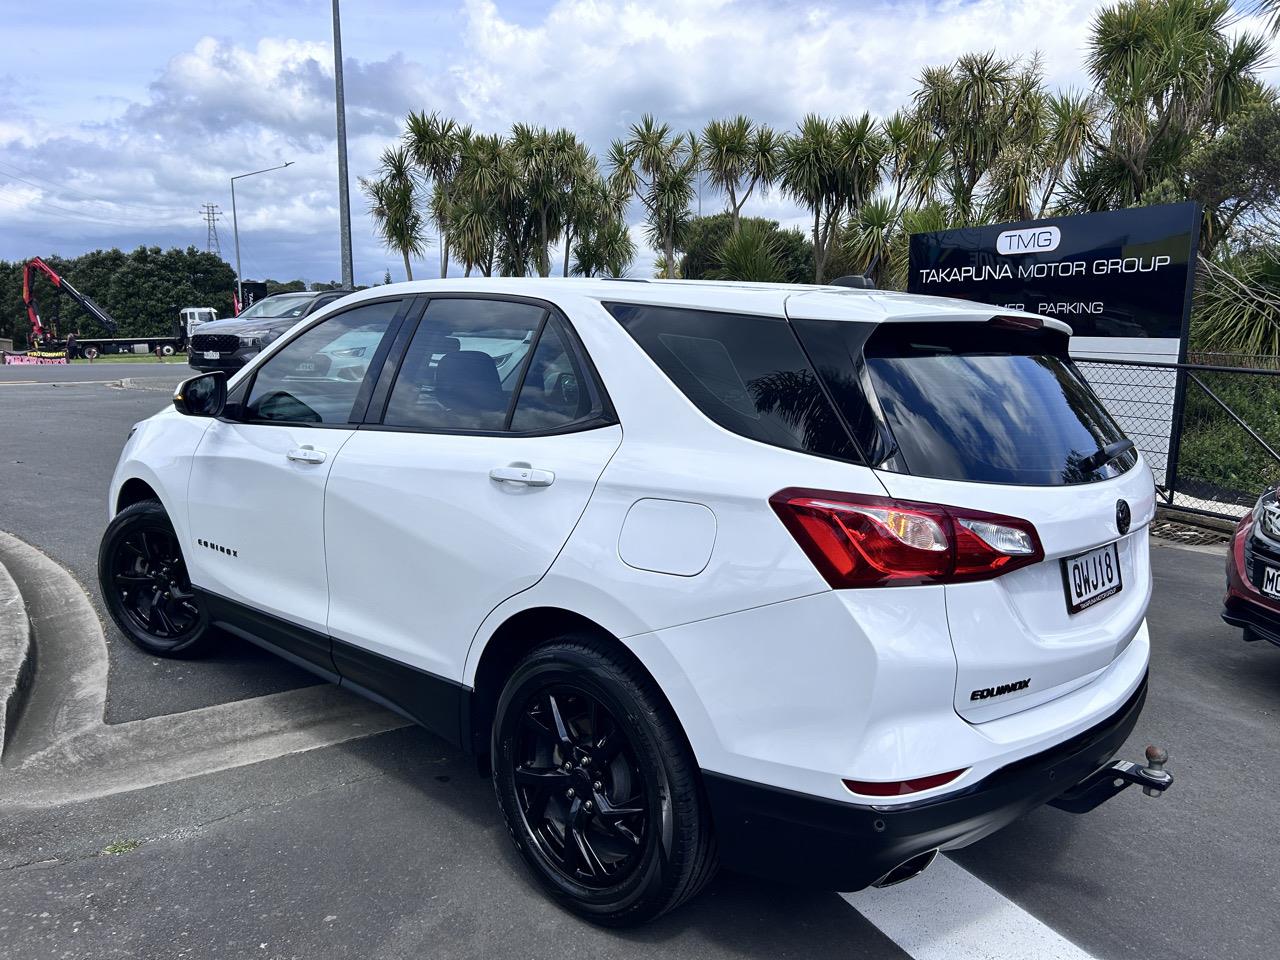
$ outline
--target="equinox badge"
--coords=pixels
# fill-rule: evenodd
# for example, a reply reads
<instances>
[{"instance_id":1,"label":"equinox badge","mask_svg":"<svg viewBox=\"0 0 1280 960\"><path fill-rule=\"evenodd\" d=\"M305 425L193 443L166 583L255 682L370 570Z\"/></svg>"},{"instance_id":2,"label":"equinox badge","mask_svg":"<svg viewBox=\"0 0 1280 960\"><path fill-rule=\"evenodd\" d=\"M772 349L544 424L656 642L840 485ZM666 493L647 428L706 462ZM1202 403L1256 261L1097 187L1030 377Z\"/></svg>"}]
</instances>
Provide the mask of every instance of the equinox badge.
<instances>
[{"instance_id":1,"label":"equinox badge","mask_svg":"<svg viewBox=\"0 0 1280 960\"><path fill-rule=\"evenodd\" d=\"M1019 681L1003 684L998 686L972 690L970 697L971 701L983 700L1026 689L1030 683L1030 677Z\"/></svg>"}]
</instances>

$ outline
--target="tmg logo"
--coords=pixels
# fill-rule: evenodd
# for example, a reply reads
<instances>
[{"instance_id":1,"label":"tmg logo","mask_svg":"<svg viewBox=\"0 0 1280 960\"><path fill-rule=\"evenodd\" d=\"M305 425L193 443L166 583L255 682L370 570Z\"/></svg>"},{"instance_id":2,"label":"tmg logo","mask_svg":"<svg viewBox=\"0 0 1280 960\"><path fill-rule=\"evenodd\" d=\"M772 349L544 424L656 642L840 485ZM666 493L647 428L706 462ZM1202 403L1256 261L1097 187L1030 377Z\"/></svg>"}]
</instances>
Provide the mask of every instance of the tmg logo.
<instances>
[{"instance_id":1,"label":"tmg logo","mask_svg":"<svg viewBox=\"0 0 1280 960\"><path fill-rule=\"evenodd\" d=\"M1011 255L1049 252L1055 250L1060 245L1061 235L1057 226L1047 226L1005 231L998 235L996 243L996 252L1002 255Z\"/></svg>"}]
</instances>

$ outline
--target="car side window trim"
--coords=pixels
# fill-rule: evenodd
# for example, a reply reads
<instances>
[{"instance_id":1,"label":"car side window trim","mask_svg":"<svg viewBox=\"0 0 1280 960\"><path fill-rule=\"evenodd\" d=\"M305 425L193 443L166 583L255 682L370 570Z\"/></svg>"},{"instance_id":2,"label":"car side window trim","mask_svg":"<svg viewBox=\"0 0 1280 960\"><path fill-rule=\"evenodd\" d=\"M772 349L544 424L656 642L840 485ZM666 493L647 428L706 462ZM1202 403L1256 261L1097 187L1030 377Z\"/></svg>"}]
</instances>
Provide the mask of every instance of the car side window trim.
<instances>
[{"instance_id":1,"label":"car side window trim","mask_svg":"<svg viewBox=\"0 0 1280 960\"><path fill-rule=\"evenodd\" d=\"M502 432L507 434L510 430L514 415L529 369L545 331L549 323L550 311L544 309L521 365L504 418Z\"/></svg>"},{"instance_id":2,"label":"car side window trim","mask_svg":"<svg viewBox=\"0 0 1280 960\"><path fill-rule=\"evenodd\" d=\"M354 429L360 424L355 412L367 409L373 387L371 380L379 354L390 347L416 298L402 295L375 298L350 305L345 309L316 317L273 350L273 357L320 324L335 319L352 311L376 304L399 301L399 306L380 342L374 358L357 394L347 423L319 423L250 419L245 416L245 405L250 397L260 371L271 360L270 356L256 367L250 376L240 383L234 392L236 399L234 409L224 418L240 424L315 429Z\"/></svg>"},{"instance_id":3,"label":"car side window trim","mask_svg":"<svg viewBox=\"0 0 1280 960\"><path fill-rule=\"evenodd\" d=\"M450 291L421 295L421 308L415 308L413 318L403 323L397 348L382 371L371 402L359 429L372 431L461 436L506 437L520 438L569 434L615 425L619 422L603 381L571 322L555 304L539 298L482 292ZM393 389L413 339L424 320L431 301L469 299L526 304L543 308L544 313L522 364L517 384L508 407L503 430L476 430L388 425L383 422ZM529 365L544 330L554 321L565 340L573 362L583 364L582 374L590 378L600 398L601 410L596 416L583 418L548 430L514 431L509 429ZM391 360L395 363L395 370L389 372Z\"/></svg>"},{"instance_id":4,"label":"car side window trim","mask_svg":"<svg viewBox=\"0 0 1280 960\"><path fill-rule=\"evenodd\" d=\"M354 425L380 419L384 411L400 365L426 308L428 297L419 295L407 298L410 302L410 307L396 318L394 330L390 330L380 345L378 352L370 366L370 374L366 379L368 394L362 407L357 403L353 410L350 422Z\"/></svg>"}]
</instances>

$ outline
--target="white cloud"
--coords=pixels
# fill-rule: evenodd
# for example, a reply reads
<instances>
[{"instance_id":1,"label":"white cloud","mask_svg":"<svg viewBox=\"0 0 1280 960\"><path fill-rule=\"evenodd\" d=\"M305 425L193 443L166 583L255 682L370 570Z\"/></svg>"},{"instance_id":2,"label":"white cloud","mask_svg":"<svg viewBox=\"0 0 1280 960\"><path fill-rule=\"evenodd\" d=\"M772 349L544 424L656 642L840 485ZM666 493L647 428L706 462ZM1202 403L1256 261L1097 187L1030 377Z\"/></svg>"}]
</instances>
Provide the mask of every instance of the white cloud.
<instances>
[{"instance_id":1,"label":"white cloud","mask_svg":"<svg viewBox=\"0 0 1280 960\"><path fill-rule=\"evenodd\" d=\"M698 127L711 117L740 112L788 128L807 112L885 114L905 103L922 66L991 47L1005 55L1042 54L1047 79L1053 86L1083 86L1083 53L1097 0L944 0L860 3L718 0L696 3L671 0L558 0L541 13L509 12L491 0L468 0L452 13L405 3L377 10L381 23L404 21L403 31L365 29L360 19L347 32L346 86L352 175L369 172L410 109L440 110L484 130L503 130L516 120L574 128L600 152L645 111L680 127ZM29 110L0 94L0 258L52 251L68 254L103 244L202 243L205 231L195 211L206 200L223 205L223 253L231 258L229 176L291 159L293 167L238 183L246 274L326 279L338 276L331 47L317 36L316 10L301 10L294 35L284 8L271 8L270 37L257 38L252 4L235 20L215 24L242 40L194 36L183 49L163 51L150 82L120 101L122 83L106 88L87 69L79 85L60 75L58 110ZM352 199L358 280L380 280L386 265L398 276L398 257L379 248L354 182ZM792 224L800 212L776 193L753 199L750 209ZM703 209L717 209L720 200L704 191ZM653 257L642 252L635 266L645 272ZM428 276L436 260L432 250L420 269ZM76 30L74 14L59 29ZM347 22L362 15L348 5ZM5 87L30 92L30 83Z\"/></svg>"}]
</instances>

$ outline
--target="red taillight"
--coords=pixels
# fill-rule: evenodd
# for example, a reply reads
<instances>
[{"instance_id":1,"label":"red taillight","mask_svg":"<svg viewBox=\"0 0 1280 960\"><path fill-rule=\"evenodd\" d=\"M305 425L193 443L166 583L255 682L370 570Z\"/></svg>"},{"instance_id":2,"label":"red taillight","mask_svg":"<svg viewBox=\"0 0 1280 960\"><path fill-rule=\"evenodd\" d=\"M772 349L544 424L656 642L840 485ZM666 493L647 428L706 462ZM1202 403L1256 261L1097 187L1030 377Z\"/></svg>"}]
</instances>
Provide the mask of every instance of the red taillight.
<instances>
[{"instance_id":1,"label":"red taillight","mask_svg":"<svg viewBox=\"0 0 1280 960\"><path fill-rule=\"evenodd\" d=\"M816 490L789 488L770 497L771 506L830 585L837 588L960 582L989 579L1044 559L1044 552L1033 524L1021 519L949 506Z\"/></svg>"},{"instance_id":2,"label":"red taillight","mask_svg":"<svg viewBox=\"0 0 1280 960\"><path fill-rule=\"evenodd\" d=\"M846 779L842 781L849 790L860 795L881 797L900 796L920 792L953 782L965 772L965 769L900 781L863 781Z\"/></svg>"}]
</instances>

